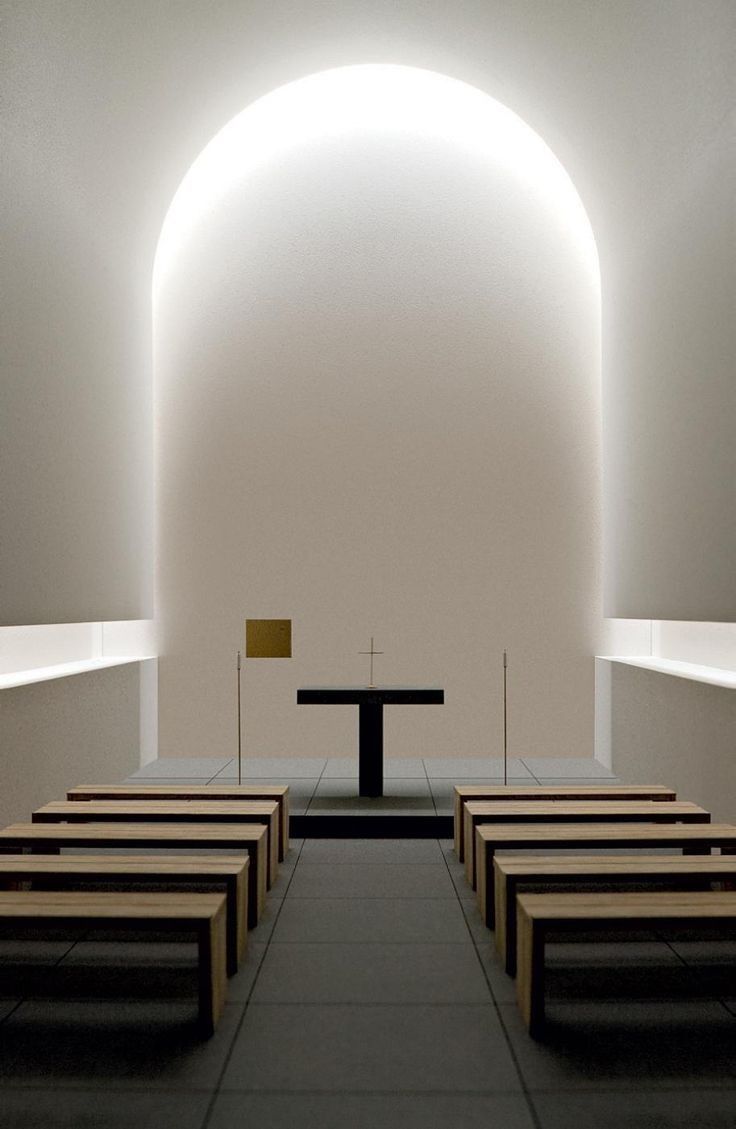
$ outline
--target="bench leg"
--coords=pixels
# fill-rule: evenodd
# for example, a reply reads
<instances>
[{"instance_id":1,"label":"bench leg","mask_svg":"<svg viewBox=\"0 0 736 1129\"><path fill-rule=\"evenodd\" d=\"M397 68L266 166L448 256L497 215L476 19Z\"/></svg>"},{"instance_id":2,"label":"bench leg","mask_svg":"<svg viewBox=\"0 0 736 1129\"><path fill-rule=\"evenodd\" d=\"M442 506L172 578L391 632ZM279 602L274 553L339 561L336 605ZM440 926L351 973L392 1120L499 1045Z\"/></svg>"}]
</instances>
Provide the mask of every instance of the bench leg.
<instances>
[{"instance_id":1,"label":"bench leg","mask_svg":"<svg viewBox=\"0 0 736 1129\"><path fill-rule=\"evenodd\" d=\"M464 850L462 821L462 800L456 793L454 796L454 817L453 821L454 833L454 848L459 862L464 862Z\"/></svg>"},{"instance_id":2,"label":"bench leg","mask_svg":"<svg viewBox=\"0 0 736 1129\"><path fill-rule=\"evenodd\" d=\"M289 827L290 816L289 809L289 799L287 794L280 805L280 849L279 860L284 861L288 855L289 849L289 838L290 834Z\"/></svg>"},{"instance_id":3,"label":"bench leg","mask_svg":"<svg viewBox=\"0 0 736 1129\"><path fill-rule=\"evenodd\" d=\"M279 827L278 808L268 824L268 852L267 885L269 890L278 876L279 838Z\"/></svg>"},{"instance_id":4,"label":"bench leg","mask_svg":"<svg viewBox=\"0 0 736 1129\"><path fill-rule=\"evenodd\" d=\"M248 928L255 928L265 907L267 872L267 856L265 838L248 847L249 862L248 873Z\"/></svg>"},{"instance_id":5,"label":"bench leg","mask_svg":"<svg viewBox=\"0 0 736 1129\"><path fill-rule=\"evenodd\" d=\"M227 965L226 942L226 917L224 904L216 915L208 921L199 933L199 963L198 967L199 983L199 1024L203 1034L207 1037L212 1035L223 1011L226 991L226 969Z\"/></svg>"},{"instance_id":6,"label":"bench leg","mask_svg":"<svg viewBox=\"0 0 736 1129\"><path fill-rule=\"evenodd\" d=\"M530 918L519 906L517 912L517 997L522 1016L532 1038L540 1038L544 1027L544 966L545 936L543 927Z\"/></svg>"},{"instance_id":7,"label":"bench leg","mask_svg":"<svg viewBox=\"0 0 736 1129\"><path fill-rule=\"evenodd\" d=\"M516 972L516 906L515 902L517 889L516 881L509 876L497 874L495 878L495 904L496 908L495 935L496 947L500 958L504 964L505 970L509 975L514 976Z\"/></svg>"},{"instance_id":8,"label":"bench leg","mask_svg":"<svg viewBox=\"0 0 736 1129\"><path fill-rule=\"evenodd\" d=\"M247 873L240 871L227 886L227 925L228 933L227 944L228 976L235 975L246 951L248 923L247 913L248 909L248 894Z\"/></svg>"},{"instance_id":9,"label":"bench leg","mask_svg":"<svg viewBox=\"0 0 736 1129\"><path fill-rule=\"evenodd\" d=\"M476 888L474 859L474 826L472 818L467 812L463 813L464 860L466 879L474 890Z\"/></svg>"},{"instance_id":10,"label":"bench leg","mask_svg":"<svg viewBox=\"0 0 736 1129\"><path fill-rule=\"evenodd\" d=\"M494 848L487 843L480 843L476 845L476 894L480 915L488 929L494 929L496 920Z\"/></svg>"}]
</instances>

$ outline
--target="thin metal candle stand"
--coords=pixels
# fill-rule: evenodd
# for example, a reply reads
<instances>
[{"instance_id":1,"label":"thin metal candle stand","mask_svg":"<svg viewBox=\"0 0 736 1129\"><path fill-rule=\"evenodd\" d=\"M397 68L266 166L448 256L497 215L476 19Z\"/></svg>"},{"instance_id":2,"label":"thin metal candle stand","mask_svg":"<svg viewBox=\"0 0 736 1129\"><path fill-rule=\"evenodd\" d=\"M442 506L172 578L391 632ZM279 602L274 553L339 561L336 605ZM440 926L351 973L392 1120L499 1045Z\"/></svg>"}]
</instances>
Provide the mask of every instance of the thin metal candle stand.
<instances>
[{"instance_id":1,"label":"thin metal candle stand","mask_svg":"<svg viewBox=\"0 0 736 1129\"><path fill-rule=\"evenodd\" d=\"M237 656L237 708L238 730L238 784L240 785L242 781L242 771L241 767L242 749L241 701L241 651L238 649Z\"/></svg>"},{"instance_id":2,"label":"thin metal candle stand","mask_svg":"<svg viewBox=\"0 0 736 1129\"><path fill-rule=\"evenodd\" d=\"M507 786L507 688L507 653L504 649L503 656L503 752L504 774L504 785Z\"/></svg>"}]
</instances>

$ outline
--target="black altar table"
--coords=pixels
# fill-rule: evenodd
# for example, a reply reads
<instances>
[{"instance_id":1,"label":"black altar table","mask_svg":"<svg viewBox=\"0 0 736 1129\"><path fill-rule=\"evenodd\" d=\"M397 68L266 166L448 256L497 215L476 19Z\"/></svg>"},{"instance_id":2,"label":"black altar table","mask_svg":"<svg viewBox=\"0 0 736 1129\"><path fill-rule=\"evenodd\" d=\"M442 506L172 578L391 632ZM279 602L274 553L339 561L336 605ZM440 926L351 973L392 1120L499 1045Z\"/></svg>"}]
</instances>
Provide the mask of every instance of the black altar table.
<instances>
[{"instance_id":1,"label":"black altar table","mask_svg":"<svg viewBox=\"0 0 736 1129\"><path fill-rule=\"evenodd\" d=\"M359 708L359 796L378 797L383 796L383 705L388 704L444 704L444 690L440 688L414 687L306 687L297 689L297 704L357 704Z\"/></svg>"}]
</instances>

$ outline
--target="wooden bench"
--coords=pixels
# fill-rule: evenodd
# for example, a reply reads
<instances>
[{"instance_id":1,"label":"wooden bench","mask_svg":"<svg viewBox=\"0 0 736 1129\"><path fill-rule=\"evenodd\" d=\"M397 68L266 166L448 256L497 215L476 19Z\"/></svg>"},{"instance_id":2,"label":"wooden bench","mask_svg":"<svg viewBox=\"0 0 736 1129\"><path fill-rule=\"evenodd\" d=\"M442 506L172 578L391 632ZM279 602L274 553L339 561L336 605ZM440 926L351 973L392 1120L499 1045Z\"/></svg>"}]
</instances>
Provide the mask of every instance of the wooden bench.
<instances>
[{"instance_id":1,"label":"wooden bench","mask_svg":"<svg viewBox=\"0 0 736 1129\"><path fill-rule=\"evenodd\" d=\"M516 975L516 930L517 894L529 886L590 884L623 887L649 882L669 885L680 890L703 888L704 883L728 881L736 879L736 856L658 856L654 855L614 856L505 856L496 854L494 858L495 914L495 944L508 974Z\"/></svg>"},{"instance_id":2,"label":"wooden bench","mask_svg":"<svg viewBox=\"0 0 736 1129\"><path fill-rule=\"evenodd\" d=\"M517 998L525 1022L532 1037L540 1037L544 1028L545 941L552 931L596 930L669 929L684 928L706 933L714 928L736 927L736 891L678 893L665 892L546 894L522 894L518 896L517 979Z\"/></svg>"},{"instance_id":3,"label":"wooden bench","mask_svg":"<svg viewBox=\"0 0 736 1129\"><path fill-rule=\"evenodd\" d=\"M82 892L14 892L0 891L0 926L5 934L29 928L70 928L175 931L190 930L196 934L198 946L198 974L199 1024L204 1034L211 1035L222 1013L226 988L226 954L225 897L221 894L186 894Z\"/></svg>"},{"instance_id":4,"label":"wooden bench","mask_svg":"<svg viewBox=\"0 0 736 1129\"><path fill-rule=\"evenodd\" d=\"M106 886L165 884L171 891L199 883L223 887L226 903L227 975L235 974L245 952L247 942L248 870L250 861L248 857L206 856L174 856L46 855L30 854L0 855L0 885L14 887L19 883L32 883L34 889L65 888L75 882L104 882Z\"/></svg>"},{"instance_id":5,"label":"wooden bench","mask_svg":"<svg viewBox=\"0 0 736 1129\"><path fill-rule=\"evenodd\" d=\"M179 785L157 784L135 785L128 784L114 785L83 784L70 789L66 793L67 800L74 801L101 800L183 800L188 799L205 801L270 800L279 804L279 861L284 861L289 851L289 785L217 785Z\"/></svg>"},{"instance_id":6,"label":"wooden bench","mask_svg":"<svg viewBox=\"0 0 736 1129\"><path fill-rule=\"evenodd\" d=\"M150 799L145 801L89 801L85 803L66 801L53 801L32 812L32 822L126 822L229 823L243 822L266 825L268 851L267 888L271 887L277 876L278 866L278 805L273 801L205 801L189 800L161 801Z\"/></svg>"},{"instance_id":7,"label":"wooden bench","mask_svg":"<svg viewBox=\"0 0 736 1129\"><path fill-rule=\"evenodd\" d=\"M673 801L677 798L675 791L662 785L625 785L598 784L569 786L559 785L456 785L454 789L454 846L460 862L464 860L464 805L467 801L562 800L632 800Z\"/></svg>"},{"instance_id":8,"label":"wooden bench","mask_svg":"<svg viewBox=\"0 0 736 1129\"><path fill-rule=\"evenodd\" d=\"M267 863L267 831L264 826L244 824L219 824L121 823L113 822L68 824L20 823L0 829L0 852L16 852L26 849L36 853L55 853L66 848L119 849L180 849L190 852L200 850L218 850L228 852L246 852L250 860L248 871L248 926L255 927L265 906Z\"/></svg>"},{"instance_id":9,"label":"wooden bench","mask_svg":"<svg viewBox=\"0 0 736 1129\"><path fill-rule=\"evenodd\" d=\"M471 886L475 887L475 851L474 828L480 824L506 822L597 822L604 821L627 822L683 822L706 823L710 821L710 814L698 805L684 801L659 802L655 801L562 801L466 802L464 818L465 834L465 863L466 875Z\"/></svg>"},{"instance_id":10,"label":"wooden bench","mask_svg":"<svg viewBox=\"0 0 736 1129\"><path fill-rule=\"evenodd\" d=\"M497 851L509 851L610 849L641 850L678 849L691 854L709 854L712 848L719 848L726 853L736 853L736 827L728 824L693 825L687 824L658 825L601 823L587 825L578 823L562 824L522 824L515 825L479 825L476 829L477 897L481 916L489 928L494 928L495 888L493 859Z\"/></svg>"}]
</instances>

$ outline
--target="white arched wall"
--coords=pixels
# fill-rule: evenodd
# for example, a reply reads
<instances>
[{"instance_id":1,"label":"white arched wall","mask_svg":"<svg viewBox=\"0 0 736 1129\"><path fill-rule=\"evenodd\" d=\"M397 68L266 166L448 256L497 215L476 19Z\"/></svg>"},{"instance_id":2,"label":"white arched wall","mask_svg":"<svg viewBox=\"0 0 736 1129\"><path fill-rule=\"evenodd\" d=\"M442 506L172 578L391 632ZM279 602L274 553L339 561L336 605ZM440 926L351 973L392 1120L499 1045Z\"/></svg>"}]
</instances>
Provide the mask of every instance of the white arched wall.
<instances>
[{"instance_id":1,"label":"white arched wall","mask_svg":"<svg viewBox=\"0 0 736 1129\"><path fill-rule=\"evenodd\" d=\"M599 288L597 258L587 218L566 173L538 137L498 103L463 83L405 67L355 67L311 77L262 99L218 135L187 176L169 212L157 254L154 321L157 442L160 753L165 754L231 753L235 747L234 660L245 616L294 618L294 660L246 664L246 748L257 753L351 754L355 747L354 710L296 708L297 685L367 682L366 649L371 634L385 654L377 662L377 682L444 685L446 706L387 710L386 745L391 755L499 753L501 650L510 651L511 752L590 756L593 736L593 668L599 608Z\"/></svg>"}]
</instances>

